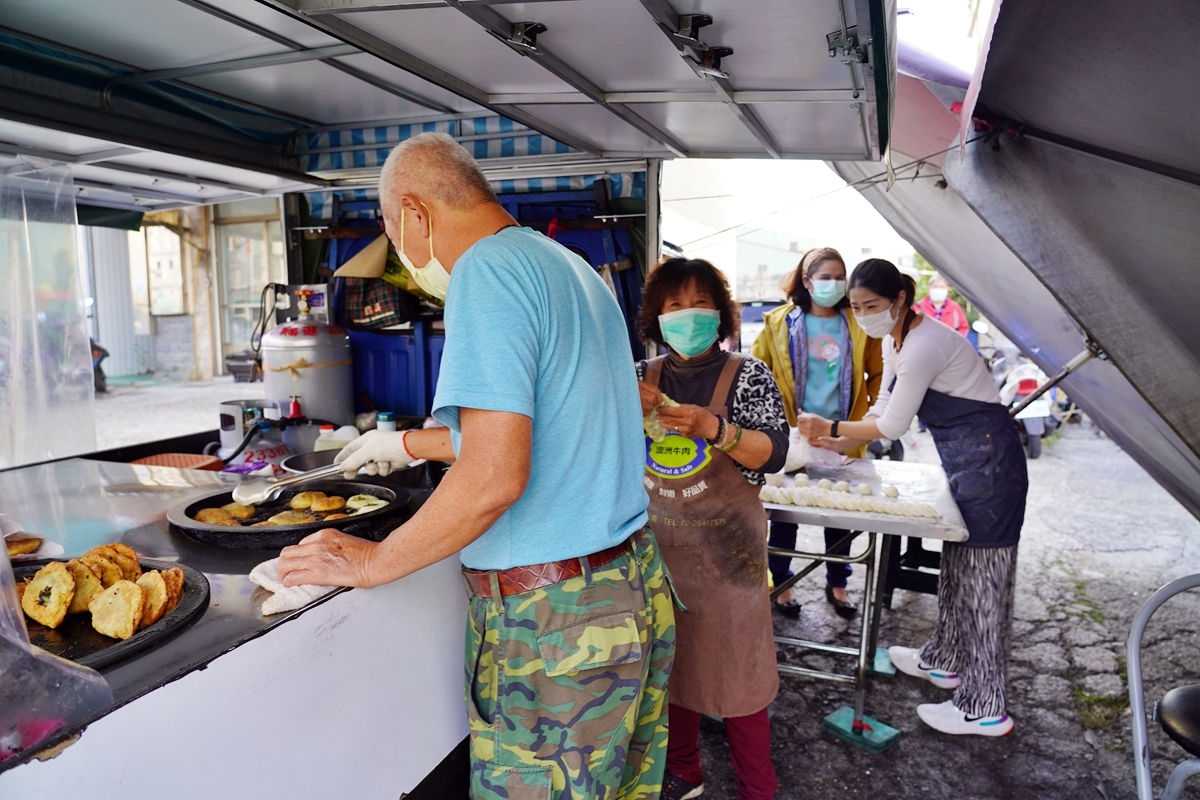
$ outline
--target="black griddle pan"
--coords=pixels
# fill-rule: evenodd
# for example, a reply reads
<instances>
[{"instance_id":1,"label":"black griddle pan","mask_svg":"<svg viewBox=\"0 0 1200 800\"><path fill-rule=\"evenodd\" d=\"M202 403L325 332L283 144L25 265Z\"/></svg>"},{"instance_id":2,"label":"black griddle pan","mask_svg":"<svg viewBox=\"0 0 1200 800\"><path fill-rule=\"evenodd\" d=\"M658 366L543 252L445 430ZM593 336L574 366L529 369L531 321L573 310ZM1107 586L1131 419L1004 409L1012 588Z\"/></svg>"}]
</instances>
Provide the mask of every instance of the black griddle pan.
<instances>
[{"instance_id":1,"label":"black griddle pan","mask_svg":"<svg viewBox=\"0 0 1200 800\"><path fill-rule=\"evenodd\" d=\"M167 512L167 519L172 526L185 536L211 546L249 550L277 550L297 543L310 534L326 528L331 528L372 541L380 541L390 533L399 518L405 513L409 498L408 490L361 482L338 480L318 480L286 488L274 501L257 506L259 513L246 523L261 521L289 508L290 498L303 491L318 491L347 498L360 494L367 494L388 501L389 505L369 513L349 516L343 519L283 526L257 527L242 525L237 527L213 525L200 522L193 517L200 511L207 508L217 508L232 502L232 492L224 492L180 503Z\"/></svg>"},{"instance_id":2,"label":"black griddle pan","mask_svg":"<svg viewBox=\"0 0 1200 800\"><path fill-rule=\"evenodd\" d=\"M210 585L202 573L183 564L144 558L138 558L143 571L164 571L177 567L185 574L184 589L179 602L171 612L125 641L102 635L92 627L90 613L69 614L57 628L51 629L25 616L30 642L48 652L87 667L97 669L127 658L152 647L169 638L199 618L209 606ZM13 573L18 581L33 577L41 567L52 561L64 562L68 559L42 559L33 561L23 561L13 564Z\"/></svg>"}]
</instances>

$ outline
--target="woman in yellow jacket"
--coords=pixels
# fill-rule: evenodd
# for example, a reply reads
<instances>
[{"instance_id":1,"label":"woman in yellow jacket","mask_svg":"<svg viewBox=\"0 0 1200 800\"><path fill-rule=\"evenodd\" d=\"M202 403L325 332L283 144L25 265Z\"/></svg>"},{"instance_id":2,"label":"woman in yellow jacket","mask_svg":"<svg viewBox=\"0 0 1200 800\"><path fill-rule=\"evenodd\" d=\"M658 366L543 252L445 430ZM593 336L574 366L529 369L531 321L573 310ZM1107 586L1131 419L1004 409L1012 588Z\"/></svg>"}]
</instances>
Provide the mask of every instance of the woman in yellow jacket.
<instances>
[{"instance_id":1,"label":"woman in yellow jacket","mask_svg":"<svg viewBox=\"0 0 1200 800\"><path fill-rule=\"evenodd\" d=\"M790 302L763 315L764 328L752 346L751 355L770 366L781 393L789 424L795 428L798 411L817 413L827 419L860 421L879 394L883 367L880 340L867 337L849 312L846 291L847 268L840 254L832 248L818 248L807 251L785 287ZM846 594L847 580L852 571L849 565L826 564L826 598L838 615L848 620L858 611ZM769 542L772 547L796 549L797 524L772 522ZM776 585L792 575L789 557L770 556L770 570ZM800 605L790 589L777 597L776 608L787 617L799 617ZM828 528L824 531L827 550L847 535L848 531ZM865 444L845 451L848 456L864 458ZM840 554L850 552L847 545Z\"/></svg>"}]
</instances>

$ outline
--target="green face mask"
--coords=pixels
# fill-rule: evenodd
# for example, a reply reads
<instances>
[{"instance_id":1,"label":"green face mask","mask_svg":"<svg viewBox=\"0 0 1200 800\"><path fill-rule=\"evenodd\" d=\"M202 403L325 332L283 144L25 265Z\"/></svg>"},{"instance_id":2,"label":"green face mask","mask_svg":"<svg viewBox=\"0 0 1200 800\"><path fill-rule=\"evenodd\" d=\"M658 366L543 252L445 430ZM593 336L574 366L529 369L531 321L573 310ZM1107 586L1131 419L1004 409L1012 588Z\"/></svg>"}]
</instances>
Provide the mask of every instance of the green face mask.
<instances>
[{"instance_id":1,"label":"green face mask","mask_svg":"<svg viewBox=\"0 0 1200 800\"><path fill-rule=\"evenodd\" d=\"M810 295L815 303L825 308L834 308L846 295L846 282L842 280L812 280L813 289Z\"/></svg>"},{"instance_id":2,"label":"green face mask","mask_svg":"<svg viewBox=\"0 0 1200 800\"><path fill-rule=\"evenodd\" d=\"M658 320L665 342L678 353L689 358L694 357L708 350L717 340L717 335L720 324L720 312L711 309L693 308L660 315Z\"/></svg>"}]
</instances>

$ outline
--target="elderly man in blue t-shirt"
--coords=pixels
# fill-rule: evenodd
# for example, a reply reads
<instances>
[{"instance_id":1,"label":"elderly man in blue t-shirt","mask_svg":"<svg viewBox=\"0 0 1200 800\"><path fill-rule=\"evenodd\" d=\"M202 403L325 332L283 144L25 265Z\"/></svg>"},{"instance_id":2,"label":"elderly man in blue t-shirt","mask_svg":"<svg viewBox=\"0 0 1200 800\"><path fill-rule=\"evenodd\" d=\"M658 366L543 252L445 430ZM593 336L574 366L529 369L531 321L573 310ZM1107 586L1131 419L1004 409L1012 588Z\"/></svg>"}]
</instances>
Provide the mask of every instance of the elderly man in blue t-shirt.
<instances>
[{"instance_id":1,"label":"elderly man in blue t-shirt","mask_svg":"<svg viewBox=\"0 0 1200 800\"><path fill-rule=\"evenodd\" d=\"M674 655L674 616L668 579L647 521L641 410L631 353L619 308L605 284L585 262L545 236L516 225L469 154L445 134L422 134L396 146L382 169L380 199L388 235L415 282L427 293L445 298L446 342L432 414L447 428L367 434L338 454L346 473L386 474L422 458L456 463L415 516L378 544L326 529L283 551L279 567L284 583L370 587L393 581L460 551L471 599L466 638L472 798L629 798L658 796L666 755L666 681Z\"/></svg>"}]
</instances>

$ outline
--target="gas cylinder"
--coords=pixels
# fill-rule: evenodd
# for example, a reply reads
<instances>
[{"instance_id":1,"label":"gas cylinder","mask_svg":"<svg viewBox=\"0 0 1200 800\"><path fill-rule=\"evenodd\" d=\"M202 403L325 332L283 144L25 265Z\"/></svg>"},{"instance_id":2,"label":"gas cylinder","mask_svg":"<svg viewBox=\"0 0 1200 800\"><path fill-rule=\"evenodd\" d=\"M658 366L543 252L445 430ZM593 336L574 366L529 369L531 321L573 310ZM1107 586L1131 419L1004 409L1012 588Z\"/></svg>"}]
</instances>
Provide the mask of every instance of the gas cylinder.
<instances>
[{"instance_id":1,"label":"gas cylinder","mask_svg":"<svg viewBox=\"0 0 1200 800\"><path fill-rule=\"evenodd\" d=\"M263 335L261 349L266 400L275 401L280 408L289 408L293 398L297 399L306 417L339 425L353 424L355 417L354 406L351 346L349 336L343 328L316 320L303 313L299 318L275 327Z\"/></svg>"}]
</instances>

